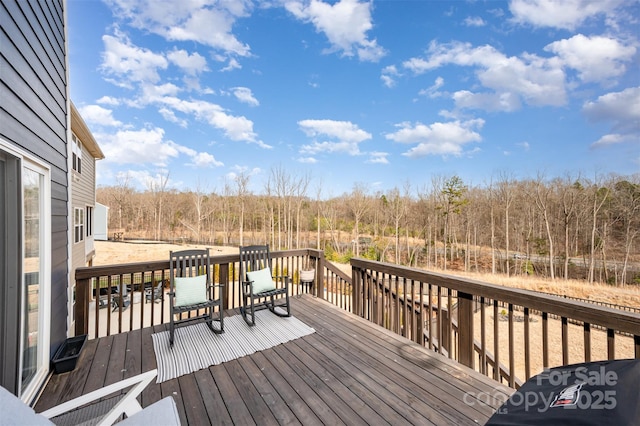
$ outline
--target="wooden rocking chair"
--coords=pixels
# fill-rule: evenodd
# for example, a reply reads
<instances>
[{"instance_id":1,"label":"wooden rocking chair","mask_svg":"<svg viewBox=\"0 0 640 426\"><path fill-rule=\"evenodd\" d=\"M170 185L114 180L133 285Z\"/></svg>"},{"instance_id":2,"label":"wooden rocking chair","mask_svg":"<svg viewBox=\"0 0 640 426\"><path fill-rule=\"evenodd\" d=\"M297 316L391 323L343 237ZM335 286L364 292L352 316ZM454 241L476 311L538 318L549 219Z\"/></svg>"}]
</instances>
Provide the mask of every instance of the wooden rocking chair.
<instances>
[{"instance_id":1,"label":"wooden rocking chair","mask_svg":"<svg viewBox=\"0 0 640 426\"><path fill-rule=\"evenodd\" d=\"M268 309L277 316L287 317L291 316L289 297L289 287L290 277L285 275L274 277L271 268L272 264L268 245L240 246L240 276L242 291L242 302L241 313L249 326L255 325L255 312L262 309Z\"/></svg>"},{"instance_id":2,"label":"wooden rocking chair","mask_svg":"<svg viewBox=\"0 0 640 426\"><path fill-rule=\"evenodd\" d=\"M204 320L212 331L217 334L224 333L222 305L223 284L213 286L210 274L210 266L209 249L202 250L187 250L170 252L170 314L170 345L173 346L175 328L183 323L199 320ZM219 328L213 326L214 321L219 322ZM214 312L217 306L217 317L214 319ZM193 311L197 312L192 316ZM218 294L216 298L216 289Z\"/></svg>"}]
</instances>

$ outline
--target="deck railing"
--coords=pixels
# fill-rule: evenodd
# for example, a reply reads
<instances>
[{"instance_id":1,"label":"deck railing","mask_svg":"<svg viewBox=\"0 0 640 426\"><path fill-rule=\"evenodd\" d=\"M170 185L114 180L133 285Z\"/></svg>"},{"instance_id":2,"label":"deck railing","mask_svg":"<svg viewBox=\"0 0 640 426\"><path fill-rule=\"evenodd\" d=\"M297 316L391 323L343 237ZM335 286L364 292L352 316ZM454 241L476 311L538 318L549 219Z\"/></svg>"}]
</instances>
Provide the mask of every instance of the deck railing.
<instances>
[{"instance_id":1,"label":"deck railing","mask_svg":"<svg viewBox=\"0 0 640 426\"><path fill-rule=\"evenodd\" d=\"M75 335L88 334L90 338L125 332L169 322L169 296L155 299L151 296L151 290L160 283L164 284L164 296L168 290L169 259L162 261L145 262L77 268L76 273ZM324 255L322 251L307 249L271 252L272 262L271 267L275 275L288 275L291 279L290 291L292 296L311 291L316 295L332 297L331 293L334 289L344 291L345 284L338 279L335 272L325 271ZM239 308L241 301L241 291L238 283L239 265L239 255L212 255L210 273L216 283L224 284L222 297L224 309ZM300 270L316 269L313 286L309 288L300 284ZM347 310L349 305L335 298L342 305L335 303ZM325 291L324 282L330 283L329 292Z\"/></svg>"},{"instance_id":2,"label":"deck railing","mask_svg":"<svg viewBox=\"0 0 640 426\"><path fill-rule=\"evenodd\" d=\"M352 259L353 291L353 310L356 314L458 361L516 389L521 382L549 367L605 359L640 358L640 314L526 290L514 289L458 277L361 259Z\"/></svg>"},{"instance_id":3,"label":"deck railing","mask_svg":"<svg viewBox=\"0 0 640 426\"><path fill-rule=\"evenodd\" d=\"M325 260L323 251L305 249L272 252L272 268L275 275L284 274L291 276L291 297L307 292L358 315L481 372L486 375L516 388L525 380L549 367L599 359L640 358L640 314L526 290L508 288L463 278L362 259L351 259L351 277ZM168 297L146 300L145 291L168 279L169 260L82 268L76 270L75 334L87 334L92 338L163 324L169 321ZM211 260L213 281L224 284L223 309L238 308L241 302L240 287L238 283L239 255L217 255L213 253ZM300 270L316 269L314 283L309 289L300 282Z\"/></svg>"}]
</instances>

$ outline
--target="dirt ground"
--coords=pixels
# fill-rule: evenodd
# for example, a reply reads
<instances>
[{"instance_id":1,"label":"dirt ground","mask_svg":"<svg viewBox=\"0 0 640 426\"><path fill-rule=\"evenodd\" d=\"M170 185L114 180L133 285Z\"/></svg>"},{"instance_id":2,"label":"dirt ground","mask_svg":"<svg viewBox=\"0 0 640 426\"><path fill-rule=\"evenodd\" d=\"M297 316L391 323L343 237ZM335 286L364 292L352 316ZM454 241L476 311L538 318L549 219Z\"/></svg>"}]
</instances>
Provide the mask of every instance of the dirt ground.
<instances>
[{"instance_id":1,"label":"dirt ground","mask_svg":"<svg viewBox=\"0 0 640 426\"><path fill-rule=\"evenodd\" d=\"M96 256L94 259L94 266L117 264L159 260L168 260L170 251L173 250L200 249L209 247L211 255L222 254L234 254L238 252L238 247L207 246L205 245L184 245L150 242L140 242L104 241L95 241Z\"/></svg>"}]
</instances>

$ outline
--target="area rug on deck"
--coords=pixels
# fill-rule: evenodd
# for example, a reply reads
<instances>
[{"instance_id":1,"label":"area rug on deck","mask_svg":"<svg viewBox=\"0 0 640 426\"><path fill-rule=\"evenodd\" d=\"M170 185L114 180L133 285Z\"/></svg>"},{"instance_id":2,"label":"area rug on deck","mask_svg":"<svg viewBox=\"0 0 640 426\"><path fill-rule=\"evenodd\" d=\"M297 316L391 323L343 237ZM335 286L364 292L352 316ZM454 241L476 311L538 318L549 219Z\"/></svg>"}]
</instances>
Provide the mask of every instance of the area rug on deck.
<instances>
[{"instance_id":1,"label":"area rug on deck","mask_svg":"<svg viewBox=\"0 0 640 426\"><path fill-rule=\"evenodd\" d=\"M252 327L248 326L241 315L237 315L223 319L225 332L221 334L214 334L204 322L182 327L176 328L173 349L169 344L169 331L152 334L158 369L157 384L213 365L215 365L244 356L314 333L315 330L294 317L280 317L266 310L256 312L256 325Z\"/></svg>"}]
</instances>

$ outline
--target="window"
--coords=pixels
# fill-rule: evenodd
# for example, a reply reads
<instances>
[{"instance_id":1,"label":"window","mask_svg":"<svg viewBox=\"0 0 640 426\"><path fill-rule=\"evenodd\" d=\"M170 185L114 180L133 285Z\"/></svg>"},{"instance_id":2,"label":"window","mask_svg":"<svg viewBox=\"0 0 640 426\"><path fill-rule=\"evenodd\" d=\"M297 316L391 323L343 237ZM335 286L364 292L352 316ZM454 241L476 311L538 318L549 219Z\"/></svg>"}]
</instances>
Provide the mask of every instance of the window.
<instances>
[{"instance_id":1,"label":"window","mask_svg":"<svg viewBox=\"0 0 640 426\"><path fill-rule=\"evenodd\" d=\"M74 243L78 243L84 240L84 234L85 222L84 209L80 208L74 208Z\"/></svg>"},{"instance_id":2,"label":"window","mask_svg":"<svg viewBox=\"0 0 640 426\"><path fill-rule=\"evenodd\" d=\"M86 236L88 237L93 235L93 230L92 232L93 224L93 206L87 206L86 209Z\"/></svg>"},{"instance_id":3,"label":"window","mask_svg":"<svg viewBox=\"0 0 640 426\"><path fill-rule=\"evenodd\" d=\"M73 140L72 149L72 158L73 168L76 172L81 173L81 169L82 153L82 144L75 134L72 134L72 142Z\"/></svg>"}]
</instances>

